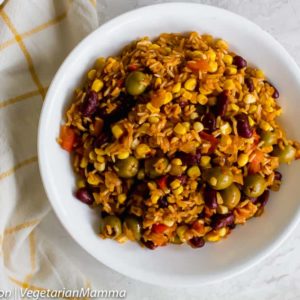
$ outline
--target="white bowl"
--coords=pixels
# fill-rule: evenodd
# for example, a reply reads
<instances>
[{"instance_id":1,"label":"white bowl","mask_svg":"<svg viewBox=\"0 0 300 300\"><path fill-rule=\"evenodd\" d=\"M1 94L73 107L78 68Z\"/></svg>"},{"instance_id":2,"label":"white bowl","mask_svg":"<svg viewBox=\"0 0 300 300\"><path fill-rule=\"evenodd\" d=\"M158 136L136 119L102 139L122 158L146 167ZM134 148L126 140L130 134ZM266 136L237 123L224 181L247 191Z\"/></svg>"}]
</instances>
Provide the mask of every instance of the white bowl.
<instances>
[{"instance_id":1,"label":"white bowl","mask_svg":"<svg viewBox=\"0 0 300 300\"><path fill-rule=\"evenodd\" d=\"M231 48L252 63L263 69L270 80L279 90L281 94L279 101L284 111L282 122L291 138L300 140L300 107L299 103L300 87L300 72L295 62L277 41L256 25L237 15L222 9L198 4L184 3L170 3L144 7L122 15L108 22L89 35L71 52L58 71L48 91L40 121L38 143L40 171L47 194L58 217L71 236L88 252L102 263L123 274L142 281L159 285L178 286L198 285L226 278L245 270L271 253L287 236L296 225L300 212L300 203L298 197L300 190L298 175L300 170L299 161L282 168L283 184L279 193L273 193L262 217L253 219L243 226L238 226L226 240L215 244L207 244L204 248L196 250L186 246L168 246L154 251L143 249L134 243L119 244L113 241L100 239L97 235L97 223L98 217L94 211L74 198L72 193L75 185L74 175L71 168L69 154L61 149L56 141L65 110L71 99L72 92L80 83L86 72L93 64L97 57L115 54L125 45L136 38L144 36L154 37L163 32L178 32L197 31L201 33L209 33L216 37L221 37L229 42Z\"/></svg>"}]
</instances>

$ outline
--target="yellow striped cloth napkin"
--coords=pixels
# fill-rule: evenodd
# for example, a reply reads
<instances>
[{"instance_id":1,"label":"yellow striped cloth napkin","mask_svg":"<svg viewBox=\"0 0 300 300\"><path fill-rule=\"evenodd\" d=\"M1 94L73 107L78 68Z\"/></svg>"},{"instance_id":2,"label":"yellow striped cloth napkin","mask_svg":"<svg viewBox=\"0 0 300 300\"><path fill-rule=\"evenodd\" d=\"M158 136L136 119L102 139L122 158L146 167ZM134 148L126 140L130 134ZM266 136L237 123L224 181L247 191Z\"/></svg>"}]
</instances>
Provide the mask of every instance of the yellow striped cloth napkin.
<instances>
[{"instance_id":1,"label":"yellow striped cloth napkin","mask_svg":"<svg viewBox=\"0 0 300 300\"><path fill-rule=\"evenodd\" d=\"M16 287L30 288L34 290L67 288L72 289L77 289L88 285L86 278L71 266L56 245L49 244L39 231L39 224L50 209L40 178L38 169L36 144L38 121L45 94L53 76L63 60L74 46L84 37L98 26L95 0L6 0L0 2L0 62L0 217L0 289L9 289Z\"/></svg>"}]
</instances>

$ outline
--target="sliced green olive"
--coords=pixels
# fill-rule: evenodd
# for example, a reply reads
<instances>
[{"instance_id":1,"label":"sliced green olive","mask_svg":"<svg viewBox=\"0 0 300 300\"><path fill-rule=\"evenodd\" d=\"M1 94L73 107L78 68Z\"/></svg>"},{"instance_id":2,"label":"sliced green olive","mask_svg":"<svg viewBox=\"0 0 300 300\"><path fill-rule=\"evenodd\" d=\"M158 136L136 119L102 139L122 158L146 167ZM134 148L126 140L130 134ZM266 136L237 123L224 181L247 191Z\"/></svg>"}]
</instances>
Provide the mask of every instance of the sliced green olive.
<instances>
[{"instance_id":1,"label":"sliced green olive","mask_svg":"<svg viewBox=\"0 0 300 300\"><path fill-rule=\"evenodd\" d=\"M215 167L207 170L206 177L206 179L208 183L213 189L218 190L222 190L228 187L232 184L233 180L233 175L230 169L229 169L225 167Z\"/></svg>"},{"instance_id":2,"label":"sliced green olive","mask_svg":"<svg viewBox=\"0 0 300 300\"><path fill-rule=\"evenodd\" d=\"M148 84L147 76L143 73L139 71L134 71L129 74L125 82L126 91L131 95L136 96L142 94L145 90Z\"/></svg>"},{"instance_id":3,"label":"sliced green olive","mask_svg":"<svg viewBox=\"0 0 300 300\"><path fill-rule=\"evenodd\" d=\"M122 227L121 220L116 216L115 216L110 215L103 218L100 225L100 233L103 234L104 237L109 238L115 239L116 238L122 233Z\"/></svg>"},{"instance_id":4,"label":"sliced green olive","mask_svg":"<svg viewBox=\"0 0 300 300\"><path fill-rule=\"evenodd\" d=\"M279 162L282 163L289 163L295 159L296 151L296 150L293 146L289 145L287 145L283 148L285 149L282 149L278 146L274 147L274 152L273 150L272 155L276 156L279 158Z\"/></svg>"},{"instance_id":5,"label":"sliced green olive","mask_svg":"<svg viewBox=\"0 0 300 300\"><path fill-rule=\"evenodd\" d=\"M254 175L249 175L245 178L244 183L243 190L245 194L249 197L258 197L261 195L262 195L266 188L266 182L264 178L261 175L257 174L252 174Z\"/></svg>"},{"instance_id":6,"label":"sliced green olive","mask_svg":"<svg viewBox=\"0 0 300 300\"><path fill-rule=\"evenodd\" d=\"M136 157L130 156L128 158L116 161L115 166L116 171L120 177L125 178L131 178L135 176L137 174L138 170L139 163L137 159L135 158Z\"/></svg>"},{"instance_id":7,"label":"sliced green olive","mask_svg":"<svg viewBox=\"0 0 300 300\"><path fill-rule=\"evenodd\" d=\"M264 143L263 142L263 146L271 146L277 143L277 136L275 132L269 131L263 131L261 134L261 139Z\"/></svg>"},{"instance_id":8,"label":"sliced green olive","mask_svg":"<svg viewBox=\"0 0 300 300\"><path fill-rule=\"evenodd\" d=\"M237 206L241 198L241 193L239 189L235 184L231 184L230 186L222 191L221 190L221 195L225 206L226 206L230 209L232 209Z\"/></svg>"},{"instance_id":9,"label":"sliced green olive","mask_svg":"<svg viewBox=\"0 0 300 300\"><path fill-rule=\"evenodd\" d=\"M140 240L141 236L141 225L139 221L136 217L130 216L129 216L125 218L123 225L123 230L127 237L131 240L136 241Z\"/></svg>"}]
</instances>

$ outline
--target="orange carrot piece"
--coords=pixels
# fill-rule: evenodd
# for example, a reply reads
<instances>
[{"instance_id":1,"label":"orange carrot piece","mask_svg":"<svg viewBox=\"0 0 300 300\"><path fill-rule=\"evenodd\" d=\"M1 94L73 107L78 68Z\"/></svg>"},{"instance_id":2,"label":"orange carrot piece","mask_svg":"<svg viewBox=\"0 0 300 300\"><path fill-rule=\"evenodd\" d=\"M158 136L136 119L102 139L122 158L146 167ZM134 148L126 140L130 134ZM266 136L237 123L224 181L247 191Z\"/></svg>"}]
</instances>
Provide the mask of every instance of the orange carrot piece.
<instances>
[{"instance_id":1,"label":"orange carrot piece","mask_svg":"<svg viewBox=\"0 0 300 300\"><path fill-rule=\"evenodd\" d=\"M75 142L76 136L75 130L65 125L64 125L62 126L61 127L60 137L61 141L61 147L65 150L69 152L71 152L73 148Z\"/></svg>"}]
</instances>

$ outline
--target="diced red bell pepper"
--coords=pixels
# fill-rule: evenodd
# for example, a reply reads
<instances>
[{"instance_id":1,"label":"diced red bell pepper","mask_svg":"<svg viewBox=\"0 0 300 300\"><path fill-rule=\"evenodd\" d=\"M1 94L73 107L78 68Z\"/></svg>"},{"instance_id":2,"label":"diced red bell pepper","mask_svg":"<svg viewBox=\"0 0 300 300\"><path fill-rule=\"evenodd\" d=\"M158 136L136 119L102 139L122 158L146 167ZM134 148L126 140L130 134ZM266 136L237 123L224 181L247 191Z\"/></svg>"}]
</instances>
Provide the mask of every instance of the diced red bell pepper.
<instances>
[{"instance_id":1,"label":"diced red bell pepper","mask_svg":"<svg viewBox=\"0 0 300 300\"><path fill-rule=\"evenodd\" d=\"M163 176L156 180L156 182L161 190L165 190L167 186L167 176Z\"/></svg>"},{"instance_id":2,"label":"diced red bell pepper","mask_svg":"<svg viewBox=\"0 0 300 300\"><path fill-rule=\"evenodd\" d=\"M65 150L69 152L71 152L75 143L76 139L76 135L75 130L65 125L62 126L61 127L60 137L61 141L61 147Z\"/></svg>"},{"instance_id":3,"label":"diced red bell pepper","mask_svg":"<svg viewBox=\"0 0 300 300\"><path fill-rule=\"evenodd\" d=\"M216 138L212 135L205 132L201 131L199 134L200 137L205 140L209 141L211 144L211 148L210 146L209 152L212 153L216 148L218 144L218 139Z\"/></svg>"},{"instance_id":4,"label":"diced red bell pepper","mask_svg":"<svg viewBox=\"0 0 300 300\"><path fill-rule=\"evenodd\" d=\"M152 227L152 232L159 234L163 233L167 228L169 227L163 224L154 224Z\"/></svg>"}]
</instances>

